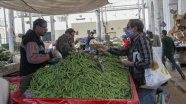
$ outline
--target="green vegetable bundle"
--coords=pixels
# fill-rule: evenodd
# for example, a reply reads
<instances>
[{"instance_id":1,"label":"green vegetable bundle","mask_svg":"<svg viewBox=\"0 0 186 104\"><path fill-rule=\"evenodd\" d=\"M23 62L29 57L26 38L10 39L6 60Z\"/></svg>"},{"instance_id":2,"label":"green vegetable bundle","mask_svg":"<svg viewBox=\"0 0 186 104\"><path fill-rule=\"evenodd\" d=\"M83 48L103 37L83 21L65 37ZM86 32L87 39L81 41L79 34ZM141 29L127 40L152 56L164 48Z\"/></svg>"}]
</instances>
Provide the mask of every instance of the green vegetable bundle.
<instances>
[{"instance_id":1,"label":"green vegetable bundle","mask_svg":"<svg viewBox=\"0 0 186 104\"><path fill-rule=\"evenodd\" d=\"M106 41L105 45L108 46L113 46L113 42L109 41Z\"/></svg>"},{"instance_id":2,"label":"green vegetable bundle","mask_svg":"<svg viewBox=\"0 0 186 104\"><path fill-rule=\"evenodd\" d=\"M87 54L79 52L72 52L66 59L54 66L50 67L41 68L35 73L34 74L29 87L29 90L37 96L35 97L50 98L94 98L115 99L126 99L131 98L131 93L129 77L127 70L123 68L121 62L118 57L109 54L103 55L98 55L98 57L101 57L103 61L105 68L105 69L102 73L99 66L98 65L98 61L97 59L92 57ZM111 56L106 56L109 55Z\"/></svg>"},{"instance_id":3,"label":"green vegetable bundle","mask_svg":"<svg viewBox=\"0 0 186 104\"><path fill-rule=\"evenodd\" d=\"M6 49L0 46L0 61L7 61L11 54L9 53L11 52Z\"/></svg>"},{"instance_id":4,"label":"green vegetable bundle","mask_svg":"<svg viewBox=\"0 0 186 104\"><path fill-rule=\"evenodd\" d=\"M19 85L10 84L9 86L10 92L16 91L19 87Z\"/></svg>"}]
</instances>

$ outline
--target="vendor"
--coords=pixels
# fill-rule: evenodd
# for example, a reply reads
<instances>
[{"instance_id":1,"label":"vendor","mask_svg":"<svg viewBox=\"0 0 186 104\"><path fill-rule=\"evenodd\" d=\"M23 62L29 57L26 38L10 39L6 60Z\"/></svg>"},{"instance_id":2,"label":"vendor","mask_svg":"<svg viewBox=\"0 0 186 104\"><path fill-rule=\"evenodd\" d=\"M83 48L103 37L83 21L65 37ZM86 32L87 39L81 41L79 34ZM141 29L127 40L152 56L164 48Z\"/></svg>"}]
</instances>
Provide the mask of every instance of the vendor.
<instances>
[{"instance_id":1,"label":"vendor","mask_svg":"<svg viewBox=\"0 0 186 104\"><path fill-rule=\"evenodd\" d=\"M67 57L67 56L69 53L69 51L75 50L74 40L75 30L71 28L67 29L65 32L65 34L64 34L57 39L56 46L56 50L57 50L62 54L63 58Z\"/></svg>"},{"instance_id":2,"label":"vendor","mask_svg":"<svg viewBox=\"0 0 186 104\"><path fill-rule=\"evenodd\" d=\"M45 66L47 61L48 61L53 58L56 54L56 51L51 51L50 53L46 54L45 51L45 47L43 42L40 38L40 36L44 36L46 33L48 29L47 28L47 21L46 21L42 19L36 19L33 24L33 30L28 30L26 33L26 34L22 40L20 48L21 59L20 60L20 66L19 75L21 76L25 76L33 73L37 71L37 69L38 69Z\"/></svg>"}]
</instances>

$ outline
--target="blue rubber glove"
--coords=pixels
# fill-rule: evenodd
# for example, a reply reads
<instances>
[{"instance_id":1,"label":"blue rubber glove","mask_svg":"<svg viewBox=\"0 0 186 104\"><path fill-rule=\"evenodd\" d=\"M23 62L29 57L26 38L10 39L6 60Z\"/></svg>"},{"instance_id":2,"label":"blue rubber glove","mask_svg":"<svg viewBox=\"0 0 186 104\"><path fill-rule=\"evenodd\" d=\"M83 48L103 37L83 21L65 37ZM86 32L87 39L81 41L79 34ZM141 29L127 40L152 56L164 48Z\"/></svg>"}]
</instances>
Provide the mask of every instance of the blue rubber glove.
<instances>
[{"instance_id":1,"label":"blue rubber glove","mask_svg":"<svg viewBox=\"0 0 186 104\"><path fill-rule=\"evenodd\" d=\"M97 51L96 50L92 50L88 53L96 55Z\"/></svg>"}]
</instances>

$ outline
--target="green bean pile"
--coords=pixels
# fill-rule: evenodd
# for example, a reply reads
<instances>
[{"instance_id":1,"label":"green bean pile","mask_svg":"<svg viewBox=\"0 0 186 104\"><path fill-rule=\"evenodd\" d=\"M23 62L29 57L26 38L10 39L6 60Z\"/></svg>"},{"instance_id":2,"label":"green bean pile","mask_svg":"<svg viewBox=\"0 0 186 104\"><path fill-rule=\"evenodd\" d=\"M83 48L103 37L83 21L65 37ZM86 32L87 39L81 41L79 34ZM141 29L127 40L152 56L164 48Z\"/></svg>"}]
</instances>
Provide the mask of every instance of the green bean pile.
<instances>
[{"instance_id":1,"label":"green bean pile","mask_svg":"<svg viewBox=\"0 0 186 104\"><path fill-rule=\"evenodd\" d=\"M98 57L101 57L105 66L105 70L103 72L101 71L99 66L98 65L98 59L94 58L87 54L79 52L71 52L71 54L65 59L61 62L54 66L50 67L41 68L35 73L34 74L29 87L28 89L38 97L41 98L93 98L114 99L126 99L131 98L131 93L129 77L128 73L125 68L124 70L123 68L119 59L119 58L113 56L109 58L109 57L103 58L106 57L102 55L98 55Z\"/></svg>"}]
</instances>

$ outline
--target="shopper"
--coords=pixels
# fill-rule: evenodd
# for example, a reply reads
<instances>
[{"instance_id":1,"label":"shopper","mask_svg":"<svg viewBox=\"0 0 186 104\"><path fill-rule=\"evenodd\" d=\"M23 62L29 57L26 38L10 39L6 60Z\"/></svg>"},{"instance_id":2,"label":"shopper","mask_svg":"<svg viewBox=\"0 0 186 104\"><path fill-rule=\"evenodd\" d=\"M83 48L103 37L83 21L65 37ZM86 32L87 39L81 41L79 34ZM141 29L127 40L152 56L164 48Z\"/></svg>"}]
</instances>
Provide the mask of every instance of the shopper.
<instances>
[{"instance_id":1,"label":"shopper","mask_svg":"<svg viewBox=\"0 0 186 104\"><path fill-rule=\"evenodd\" d=\"M121 37L123 40L123 46L126 47L130 45L130 39L126 36L128 35L123 34L125 35L122 35Z\"/></svg>"},{"instance_id":2,"label":"shopper","mask_svg":"<svg viewBox=\"0 0 186 104\"><path fill-rule=\"evenodd\" d=\"M56 50L57 50L62 54L63 58L66 58L69 53L69 51L75 50L74 46L74 42L73 44L74 40L75 30L71 28L67 29L65 32L65 34L64 34L57 39L56 46Z\"/></svg>"},{"instance_id":3,"label":"shopper","mask_svg":"<svg viewBox=\"0 0 186 104\"><path fill-rule=\"evenodd\" d=\"M12 104L12 99L11 99L9 85L10 85L8 81L5 79L0 77L0 84L1 82L0 87L0 104Z\"/></svg>"},{"instance_id":4,"label":"shopper","mask_svg":"<svg viewBox=\"0 0 186 104\"><path fill-rule=\"evenodd\" d=\"M89 44L92 39L96 39L94 37L94 32L89 32L91 33L87 35L89 36L85 39L86 50L87 49L89 48Z\"/></svg>"},{"instance_id":5,"label":"shopper","mask_svg":"<svg viewBox=\"0 0 186 104\"><path fill-rule=\"evenodd\" d=\"M140 86L145 84L145 79L144 75L145 71L144 69L146 68L150 68L152 65L153 58L152 51L152 45L150 39L143 35L143 30L144 26L141 20L137 19L130 19L128 23L127 28L125 28L125 32L127 36L131 39L131 43L129 47L124 49L111 48L104 46L102 46L97 50L102 51L107 51L113 54L118 55L127 55L128 60L123 60L122 62L125 66L129 67L129 70L134 79L138 95L140 100L140 104L153 104L154 102L154 96L156 92L156 89L150 89L140 88ZM139 53L142 60L138 60L134 62L133 61L133 54L134 52L138 52Z\"/></svg>"},{"instance_id":6,"label":"shopper","mask_svg":"<svg viewBox=\"0 0 186 104\"><path fill-rule=\"evenodd\" d=\"M47 61L51 59L56 55L56 51L53 51L48 54L45 53L45 47L43 42L40 38L40 36L44 36L46 34L47 30L47 21L46 21L42 19L36 19L33 24L33 30L28 30L26 33L26 34L22 40L20 48L21 59L20 60L20 66L19 75L21 76L25 76L34 73L38 69L45 66Z\"/></svg>"},{"instance_id":7,"label":"shopper","mask_svg":"<svg viewBox=\"0 0 186 104\"><path fill-rule=\"evenodd\" d=\"M175 45L171 37L165 36L167 35L167 31L166 30L162 30L162 34L161 32L162 36L162 40L160 41L162 41L163 51L163 55L165 59L168 58L169 60L179 73L184 81L185 77L185 76L180 68L176 63L174 58L175 46Z\"/></svg>"},{"instance_id":8,"label":"shopper","mask_svg":"<svg viewBox=\"0 0 186 104\"><path fill-rule=\"evenodd\" d=\"M149 38L151 39L152 45L154 47L160 47L161 46L160 41L160 39L158 35L153 34L151 30L149 28L146 33Z\"/></svg>"}]
</instances>

